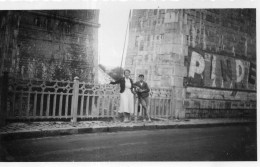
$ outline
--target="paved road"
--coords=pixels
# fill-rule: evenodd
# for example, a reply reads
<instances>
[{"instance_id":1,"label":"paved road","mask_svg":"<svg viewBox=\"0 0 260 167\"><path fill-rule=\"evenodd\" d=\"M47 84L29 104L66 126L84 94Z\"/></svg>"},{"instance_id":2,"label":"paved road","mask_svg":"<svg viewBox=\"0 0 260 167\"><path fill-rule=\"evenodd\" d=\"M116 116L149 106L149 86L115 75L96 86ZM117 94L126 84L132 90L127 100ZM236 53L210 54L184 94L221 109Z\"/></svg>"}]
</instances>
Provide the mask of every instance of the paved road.
<instances>
[{"instance_id":1,"label":"paved road","mask_svg":"<svg viewBox=\"0 0 260 167\"><path fill-rule=\"evenodd\" d=\"M5 143L3 143L10 155L17 161L102 161L229 161L252 160L256 160L256 128L253 126L228 126L224 127L195 128L183 129L172 129L162 130L140 131L135 131L108 133L85 134L79 135L53 137L34 139L28 139L12 141Z\"/></svg>"}]
</instances>

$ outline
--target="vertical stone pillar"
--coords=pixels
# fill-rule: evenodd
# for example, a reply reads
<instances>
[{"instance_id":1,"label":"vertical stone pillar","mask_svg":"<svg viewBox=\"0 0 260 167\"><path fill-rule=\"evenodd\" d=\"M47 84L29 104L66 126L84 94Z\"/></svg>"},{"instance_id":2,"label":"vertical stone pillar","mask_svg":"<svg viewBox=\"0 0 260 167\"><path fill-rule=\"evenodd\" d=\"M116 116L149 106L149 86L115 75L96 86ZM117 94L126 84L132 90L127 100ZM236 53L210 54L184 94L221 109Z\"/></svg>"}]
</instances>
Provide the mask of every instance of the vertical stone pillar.
<instances>
[{"instance_id":1,"label":"vertical stone pillar","mask_svg":"<svg viewBox=\"0 0 260 167\"><path fill-rule=\"evenodd\" d=\"M175 31L173 33L174 36L178 37L178 40L175 40L175 42L173 50L173 55L175 55L174 65L173 70L174 71L173 76L173 85L171 85L175 88L173 90L174 98L173 117L175 117L175 119L184 119L185 117L185 112L183 104L184 100L184 93L183 80L184 78L187 74L187 70L184 65L184 58L186 55L187 44L186 43L186 31L187 21L185 20L187 17L185 11L179 9L178 20L176 25L180 27Z\"/></svg>"}]
</instances>

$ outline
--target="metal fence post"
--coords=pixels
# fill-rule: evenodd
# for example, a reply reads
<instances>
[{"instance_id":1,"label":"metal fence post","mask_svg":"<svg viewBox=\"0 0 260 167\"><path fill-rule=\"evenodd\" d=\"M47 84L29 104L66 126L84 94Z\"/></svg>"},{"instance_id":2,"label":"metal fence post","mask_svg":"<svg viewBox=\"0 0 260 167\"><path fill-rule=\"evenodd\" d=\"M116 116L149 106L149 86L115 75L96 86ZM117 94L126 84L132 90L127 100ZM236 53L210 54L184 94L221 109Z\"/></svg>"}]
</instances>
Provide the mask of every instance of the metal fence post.
<instances>
[{"instance_id":1,"label":"metal fence post","mask_svg":"<svg viewBox=\"0 0 260 167\"><path fill-rule=\"evenodd\" d=\"M73 106L72 109L73 109L72 112L72 122L75 123L77 122L77 116L78 102L79 86L79 77L75 77L74 79L73 90L72 105Z\"/></svg>"},{"instance_id":2,"label":"metal fence post","mask_svg":"<svg viewBox=\"0 0 260 167\"><path fill-rule=\"evenodd\" d=\"M6 124L7 112L7 101L8 97L7 99L8 93L8 72L4 72L4 74L2 80L1 100L1 104L0 119L0 127L5 125Z\"/></svg>"}]
</instances>

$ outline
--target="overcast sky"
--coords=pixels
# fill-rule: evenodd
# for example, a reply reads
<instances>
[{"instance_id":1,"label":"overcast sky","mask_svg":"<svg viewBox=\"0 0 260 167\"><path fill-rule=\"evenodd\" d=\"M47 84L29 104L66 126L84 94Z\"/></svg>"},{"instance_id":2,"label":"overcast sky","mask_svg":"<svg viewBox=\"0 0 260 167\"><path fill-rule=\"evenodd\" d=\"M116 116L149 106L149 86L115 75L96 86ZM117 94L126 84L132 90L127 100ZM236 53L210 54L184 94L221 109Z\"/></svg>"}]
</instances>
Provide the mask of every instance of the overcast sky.
<instances>
[{"instance_id":1,"label":"overcast sky","mask_svg":"<svg viewBox=\"0 0 260 167\"><path fill-rule=\"evenodd\" d=\"M105 8L101 10L100 11L99 22L101 25L99 29L99 63L106 66L120 66L123 52L124 40L126 34L126 30L129 14L130 9L126 10L122 8L118 8L113 10L110 9L112 8ZM124 56L125 57L127 45L126 46ZM123 61L123 65L124 67L124 63Z\"/></svg>"}]
</instances>

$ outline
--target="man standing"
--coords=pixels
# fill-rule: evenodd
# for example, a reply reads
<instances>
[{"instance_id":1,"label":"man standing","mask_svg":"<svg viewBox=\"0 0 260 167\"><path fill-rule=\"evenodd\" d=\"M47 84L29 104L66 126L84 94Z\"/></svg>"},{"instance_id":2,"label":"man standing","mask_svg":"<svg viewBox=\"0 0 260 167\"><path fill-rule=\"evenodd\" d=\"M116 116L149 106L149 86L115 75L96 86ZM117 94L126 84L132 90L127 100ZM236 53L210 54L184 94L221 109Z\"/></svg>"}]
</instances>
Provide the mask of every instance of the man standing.
<instances>
[{"instance_id":1,"label":"man standing","mask_svg":"<svg viewBox=\"0 0 260 167\"><path fill-rule=\"evenodd\" d=\"M150 116L148 112L149 100L149 94L150 90L147 83L144 80L144 75L142 74L140 74L138 78L139 78L139 81L134 84L135 89L136 87L136 91L138 98L138 108L141 103L143 110L144 108L144 114L146 115L143 115L148 117L148 121L151 122ZM144 121L146 121L145 116L143 120ZM139 109L138 112L140 111Z\"/></svg>"}]
</instances>

